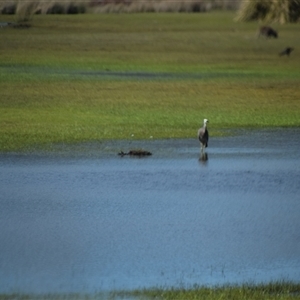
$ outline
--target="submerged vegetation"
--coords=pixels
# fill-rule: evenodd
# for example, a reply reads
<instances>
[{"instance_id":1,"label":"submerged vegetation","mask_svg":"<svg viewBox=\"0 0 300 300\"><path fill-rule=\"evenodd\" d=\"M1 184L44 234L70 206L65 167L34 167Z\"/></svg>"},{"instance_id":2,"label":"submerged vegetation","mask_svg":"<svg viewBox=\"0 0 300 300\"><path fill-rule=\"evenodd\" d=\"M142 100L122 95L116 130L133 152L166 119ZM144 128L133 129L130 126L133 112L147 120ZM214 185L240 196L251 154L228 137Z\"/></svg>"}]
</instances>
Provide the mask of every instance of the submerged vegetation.
<instances>
[{"instance_id":1,"label":"submerged vegetation","mask_svg":"<svg viewBox=\"0 0 300 300\"><path fill-rule=\"evenodd\" d=\"M223 134L223 129L241 127L300 126L300 104L299 79L300 57L297 53L300 48L300 40L295 38L299 30L299 24L289 24L279 28L279 39L256 39L257 23L235 23L233 12L215 12L206 14L123 14L93 15L89 14L69 15L36 15L32 20L30 29L1 28L0 40L0 151L11 151L60 143L78 142L91 140L112 139L184 138L196 136L197 130L205 118L210 119L210 135ZM289 57L279 57L279 53L288 45L296 49ZM14 17L2 14L3 21L11 22Z\"/></svg>"}]
</instances>

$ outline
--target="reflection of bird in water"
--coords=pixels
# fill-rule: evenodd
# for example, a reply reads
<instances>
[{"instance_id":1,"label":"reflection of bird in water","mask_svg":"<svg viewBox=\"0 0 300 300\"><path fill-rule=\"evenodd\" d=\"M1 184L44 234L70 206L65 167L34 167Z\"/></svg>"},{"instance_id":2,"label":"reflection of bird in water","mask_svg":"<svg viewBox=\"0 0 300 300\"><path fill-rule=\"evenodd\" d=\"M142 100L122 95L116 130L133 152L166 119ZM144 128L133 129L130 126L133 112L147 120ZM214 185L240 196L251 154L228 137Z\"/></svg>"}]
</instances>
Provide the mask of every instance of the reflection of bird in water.
<instances>
[{"instance_id":1,"label":"reflection of bird in water","mask_svg":"<svg viewBox=\"0 0 300 300\"><path fill-rule=\"evenodd\" d=\"M204 164L208 161L208 154L206 152L203 152L200 154L199 161L200 162Z\"/></svg>"},{"instance_id":2,"label":"reflection of bird in water","mask_svg":"<svg viewBox=\"0 0 300 300\"><path fill-rule=\"evenodd\" d=\"M208 145L209 136L207 128L208 119L204 119L203 123L203 127L201 127L198 131L198 138L200 142L201 153L203 151Z\"/></svg>"},{"instance_id":3,"label":"reflection of bird in water","mask_svg":"<svg viewBox=\"0 0 300 300\"><path fill-rule=\"evenodd\" d=\"M289 47L285 48L281 53L280 51L279 56L284 56L285 55L289 56L290 54L294 49L292 47Z\"/></svg>"}]
</instances>

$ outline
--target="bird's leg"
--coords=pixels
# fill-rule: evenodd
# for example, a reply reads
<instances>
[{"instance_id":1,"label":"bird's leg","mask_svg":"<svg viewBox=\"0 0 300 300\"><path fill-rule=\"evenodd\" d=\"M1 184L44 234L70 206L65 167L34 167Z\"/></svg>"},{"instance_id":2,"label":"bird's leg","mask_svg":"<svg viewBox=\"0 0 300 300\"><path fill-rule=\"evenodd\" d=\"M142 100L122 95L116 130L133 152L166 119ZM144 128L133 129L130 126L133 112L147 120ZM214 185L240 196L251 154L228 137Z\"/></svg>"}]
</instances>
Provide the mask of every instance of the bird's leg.
<instances>
[{"instance_id":1,"label":"bird's leg","mask_svg":"<svg viewBox=\"0 0 300 300\"><path fill-rule=\"evenodd\" d=\"M200 143L200 152L203 153L204 148L202 143Z\"/></svg>"}]
</instances>

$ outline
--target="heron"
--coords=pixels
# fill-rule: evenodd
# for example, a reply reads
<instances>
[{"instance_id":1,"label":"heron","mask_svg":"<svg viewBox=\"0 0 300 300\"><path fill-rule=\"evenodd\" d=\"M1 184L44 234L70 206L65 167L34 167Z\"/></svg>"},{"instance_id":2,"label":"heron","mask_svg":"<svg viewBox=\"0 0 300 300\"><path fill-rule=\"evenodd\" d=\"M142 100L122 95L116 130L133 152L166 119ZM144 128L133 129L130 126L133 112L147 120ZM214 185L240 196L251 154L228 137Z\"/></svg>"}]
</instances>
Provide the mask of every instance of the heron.
<instances>
[{"instance_id":1,"label":"heron","mask_svg":"<svg viewBox=\"0 0 300 300\"><path fill-rule=\"evenodd\" d=\"M203 127L201 127L198 131L198 138L200 142L200 148L201 152L208 146L209 134L207 128L208 119L204 119L203 123Z\"/></svg>"}]
</instances>

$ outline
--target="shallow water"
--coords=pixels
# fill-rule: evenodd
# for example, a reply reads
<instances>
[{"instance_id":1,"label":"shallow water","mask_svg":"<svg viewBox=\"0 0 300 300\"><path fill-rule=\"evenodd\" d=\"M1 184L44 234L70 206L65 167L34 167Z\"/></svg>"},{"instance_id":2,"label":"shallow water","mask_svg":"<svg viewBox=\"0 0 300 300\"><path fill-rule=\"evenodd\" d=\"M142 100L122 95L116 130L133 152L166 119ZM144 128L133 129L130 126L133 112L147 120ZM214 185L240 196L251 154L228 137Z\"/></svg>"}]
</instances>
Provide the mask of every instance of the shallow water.
<instances>
[{"instance_id":1,"label":"shallow water","mask_svg":"<svg viewBox=\"0 0 300 300\"><path fill-rule=\"evenodd\" d=\"M199 160L199 145L195 139L179 140L116 141L69 146L57 145L53 151L0 155L0 185L1 189L0 232L0 292L86 292L90 293L115 289L127 289L147 287L188 287L194 284L203 285L281 280L300 281L300 167L300 129L275 129L277 130L240 131L230 138L212 138L207 149L208 161ZM154 155L144 158L119 157L117 152L140 148L151 151Z\"/></svg>"},{"instance_id":2,"label":"shallow water","mask_svg":"<svg viewBox=\"0 0 300 300\"><path fill-rule=\"evenodd\" d=\"M34 66L23 66L17 65L0 66L0 72L9 74L14 73L18 73L19 76L37 76L47 78L55 76L58 76L62 78L68 78L75 79L73 78L88 79L95 78L105 80L105 79L124 80L140 80L144 81L153 80L170 80L179 79L183 80L188 79L195 79L199 80L203 79L236 77L240 78L245 76L244 72L237 73L219 72L181 73L156 72L134 71L121 72L119 71L112 71L108 70L104 71L97 71L93 70L89 71L83 70L70 70L63 68L44 67ZM1 21L0 23L0 29L1 27ZM249 74L246 76L249 77Z\"/></svg>"}]
</instances>

